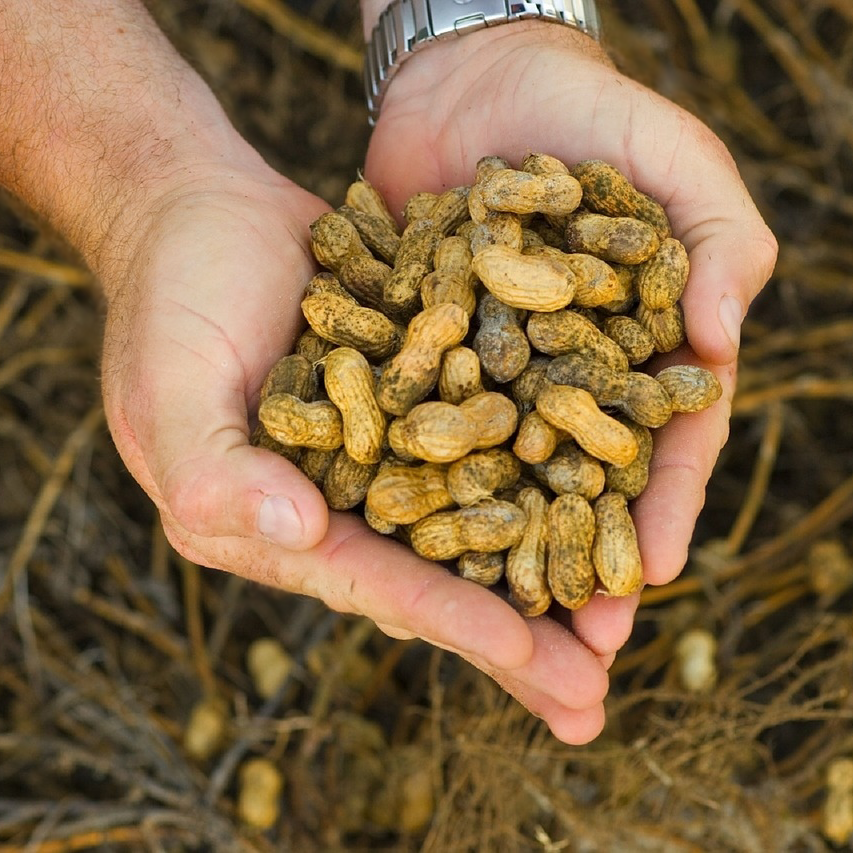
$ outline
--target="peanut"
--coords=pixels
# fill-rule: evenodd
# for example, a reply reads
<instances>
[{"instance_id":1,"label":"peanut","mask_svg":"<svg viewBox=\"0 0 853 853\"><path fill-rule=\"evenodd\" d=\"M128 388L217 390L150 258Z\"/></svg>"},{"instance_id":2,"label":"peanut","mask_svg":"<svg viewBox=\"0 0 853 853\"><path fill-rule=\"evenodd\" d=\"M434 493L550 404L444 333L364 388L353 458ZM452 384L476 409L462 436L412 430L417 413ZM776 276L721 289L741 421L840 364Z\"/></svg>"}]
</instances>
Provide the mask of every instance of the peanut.
<instances>
[{"instance_id":1,"label":"peanut","mask_svg":"<svg viewBox=\"0 0 853 853\"><path fill-rule=\"evenodd\" d=\"M284 784L282 774L276 766L266 758L257 757L251 759L241 766L239 774L239 791L237 805L238 814L242 822L254 829L266 831L273 828L279 819L281 792Z\"/></svg>"},{"instance_id":2,"label":"peanut","mask_svg":"<svg viewBox=\"0 0 853 853\"><path fill-rule=\"evenodd\" d=\"M303 331L297 340L294 349L294 354L303 356L313 365L320 361L335 345L319 335L310 327Z\"/></svg>"},{"instance_id":3,"label":"peanut","mask_svg":"<svg viewBox=\"0 0 853 853\"><path fill-rule=\"evenodd\" d=\"M521 490L516 499L517 506L521 508L526 518L522 536L518 542L512 546L506 559L505 574L510 593L510 601L524 617L537 617L547 610L552 600L552 595L546 579L546 549L548 541L548 503L541 491L533 486Z\"/></svg>"},{"instance_id":4,"label":"peanut","mask_svg":"<svg viewBox=\"0 0 853 853\"><path fill-rule=\"evenodd\" d=\"M536 212L546 215L566 215L574 211L580 203L582 192L579 182L568 173L550 172L535 173L510 169L499 169L477 182L481 199L484 205L491 210L521 214L530 214Z\"/></svg>"},{"instance_id":5,"label":"peanut","mask_svg":"<svg viewBox=\"0 0 853 853\"><path fill-rule=\"evenodd\" d=\"M345 198L345 205L349 207L382 220L388 228L396 232L397 226L393 216L390 212L381 193L371 184L361 177L349 185Z\"/></svg>"},{"instance_id":6,"label":"peanut","mask_svg":"<svg viewBox=\"0 0 853 853\"><path fill-rule=\"evenodd\" d=\"M311 447L321 450L335 450L343 444L343 424L340 412L334 404L324 400L307 403L290 394L283 393L272 395L262 402L259 409L259 419L269 434L277 441L284 445L300 447Z\"/></svg>"},{"instance_id":7,"label":"peanut","mask_svg":"<svg viewBox=\"0 0 853 853\"><path fill-rule=\"evenodd\" d=\"M438 463L452 462L465 456L477 446L479 426L475 418L458 406L448 403L431 401L415 405L404 418L396 418L388 427L388 441L393 451L402 458L412 458Z\"/></svg>"},{"instance_id":8,"label":"peanut","mask_svg":"<svg viewBox=\"0 0 853 853\"><path fill-rule=\"evenodd\" d=\"M673 307L681 297L686 285L689 274L689 260L685 247L677 240L670 237L662 241L658 250L651 258L638 266L635 277L638 296L643 303L651 309L658 310Z\"/></svg>"},{"instance_id":9,"label":"peanut","mask_svg":"<svg viewBox=\"0 0 853 853\"><path fill-rule=\"evenodd\" d=\"M641 220L629 217L614 217L593 213L584 212L570 215L566 228L566 247L571 252L580 252L593 255L607 261L625 264L639 264L649 259L659 249L660 239L652 226Z\"/></svg>"},{"instance_id":10,"label":"peanut","mask_svg":"<svg viewBox=\"0 0 853 853\"><path fill-rule=\"evenodd\" d=\"M561 445L555 455L541 466L541 472L547 485L558 495L576 494L590 501L599 496L605 488L605 470L600 461L591 456L572 442ZM630 468L635 463L631 462L626 468Z\"/></svg>"},{"instance_id":11,"label":"peanut","mask_svg":"<svg viewBox=\"0 0 853 853\"><path fill-rule=\"evenodd\" d=\"M591 394L599 406L616 408L626 414L639 424L654 428L662 426L672 417L671 399L660 383L645 373L614 370L600 364L588 357L575 354L569 354L553 359L547 371L547 378L554 383L582 388Z\"/></svg>"},{"instance_id":12,"label":"peanut","mask_svg":"<svg viewBox=\"0 0 853 853\"><path fill-rule=\"evenodd\" d=\"M479 327L472 345L480 360L484 371L498 382L506 382L516 378L525 368L530 358L530 343L520 325L527 315L519 309L506 305L490 294L484 294L477 309Z\"/></svg>"},{"instance_id":13,"label":"peanut","mask_svg":"<svg viewBox=\"0 0 853 853\"><path fill-rule=\"evenodd\" d=\"M411 545L420 556L433 560L444 560L455 559L467 551L490 552L503 551L520 541L524 533L526 522L525 512L514 504L506 501L491 500L456 510L435 513L415 523L411 530Z\"/></svg>"},{"instance_id":14,"label":"peanut","mask_svg":"<svg viewBox=\"0 0 853 853\"><path fill-rule=\"evenodd\" d=\"M337 209L338 213L350 221L355 227L364 245L374 254L389 264L393 264L400 244L400 237L395 223L382 216L347 205L343 205Z\"/></svg>"},{"instance_id":15,"label":"peanut","mask_svg":"<svg viewBox=\"0 0 853 853\"><path fill-rule=\"evenodd\" d=\"M430 220L435 228L443 235L451 234L467 219L468 211L468 196L471 188L467 186L461 186L452 188L438 195L427 213L425 218Z\"/></svg>"},{"instance_id":16,"label":"peanut","mask_svg":"<svg viewBox=\"0 0 853 853\"><path fill-rule=\"evenodd\" d=\"M661 205L635 188L617 168L601 160L590 159L580 162L571 170L571 174L579 181L583 189L583 204L594 212L614 216L628 216L648 222L654 228L661 240L670 236L671 228L667 215Z\"/></svg>"},{"instance_id":17,"label":"peanut","mask_svg":"<svg viewBox=\"0 0 853 853\"><path fill-rule=\"evenodd\" d=\"M547 381L547 370L551 360L543 355L531 358L524 370L513 380L511 390L512 396L522 417L534 409L537 395Z\"/></svg>"},{"instance_id":18,"label":"peanut","mask_svg":"<svg viewBox=\"0 0 853 853\"><path fill-rule=\"evenodd\" d=\"M323 495L330 509L340 511L352 509L364 500L369 486L375 475L376 465L357 461L344 447L339 449L335 454L325 474L322 486Z\"/></svg>"},{"instance_id":19,"label":"peanut","mask_svg":"<svg viewBox=\"0 0 853 853\"><path fill-rule=\"evenodd\" d=\"M711 371L697 366L684 364L671 366L658 372L655 377L671 398L673 412L699 412L709 407L722 396L722 387L718 379Z\"/></svg>"},{"instance_id":20,"label":"peanut","mask_svg":"<svg viewBox=\"0 0 853 853\"><path fill-rule=\"evenodd\" d=\"M509 439L515 430L518 422L518 412L512 400L500 393L484 391L468 398L459 404L459 410L468 415L476 425L477 434L474 447L485 448L493 447Z\"/></svg>"},{"instance_id":21,"label":"peanut","mask_svg":"<svg viewBox=\"0 0 853 853\"><path fill-rule=\"evenodd\" d=\"M638 449L635 437L627 427L601 411L591 394L582 389L563 385L548 385L537 396L537 410L545 420L572 436L582 448L596 458L620 466L628 465L636 456Z\"/></svg>"},{"instance_id":22,"label":"peanut","mask_svg":"<svg viewBox=\"0 0 853 853\"><path fill-rule=\"evenodd\" d=\"M555 600L563 606L572 610L578 609L588 603L594 592L596 576L592 558L592 551L595 532L595 517L588 501L578 494L568 493L559 496L551 503L548 513L548 552L546 576L548 585Z\"/></svg>"},{"instance_id":23,"label":"peanut","mask_svg":"<svg viewBox=\"0 0 853 853\"><path fill-rule=\"evenodd\" d=\"M301 450L297 464L301 472L318 487L322 487L327 472L337 452L337 449L323 450L307 447Z\"/></svg>"},{"instance_id":24,"label":"peanut","mask_svg":"<svg viewBox=\"0 0 853 853\"><path fill-rule=\"evenodd\" d=\"M608 594L614 596L626 596L638 591L643 585L643 571L634 524L628 511L626 496L616 492L606 492L597 498L593 507L595 516L595 536L592 552L593 562L599 580Z\"/></svg>"},{"instance_id":25,"label":"peanut","mask_svg":"<svg viewBox=\"0 0 853 853\"><path fill-rule=\"evenodd\" d=\"M628 359L624 351L601 331L588 319L576 311L565 310L551 313L543 313L535 312L530 315L527 325L527 336L532 346L541 352L554 356L575 353L588 356L600 363L615 370L627 371L629 367Z\"/></svg>"},{"instance_id":26,"label":"peanut","mask_svg":"<svg viewBox=\"0 0 853 853\"><path fill-rule=\"evenodd\" d=\"M421 281L426 274L431 271L434 253L444 234L430 217L413 221L403 232L393 268L383 287L383 299L394 317L401 319L408 319L418 311Z\"/></svg>"},{"instance_id":27,"label":"peanut","mask_svg":"<svg viewBox=\"0 0 853 853\"><path fill-rule=\"evenodd\" d=\"M420 287L422 306L427 308L443 303L452 302L463 308L470 318L476 311L475 277L471 266L472 252L469 244L463 237L451 236L443 239L438 245L434 258L434 270L425 276Z\"/></svg>"},{"instance_id":28,"label":"peanut","mask_svg":"<svg viewBox=\"0 0 853 853\"><path fill-rule=\"evenodd\" d=\"M378 384L376 399L384 411L401 416L406 414L431 391L438 379L442 356L445 351L459 344L468 331L468 316L464 309L453 303L440 303L417 314L411 321L403 346L384 370Z\"/></svg>"},{"instance_id":29,"label":"peanut","mask_svg":"<svg viewBox=\"0 0 853 853\"><path fill-rule=\"evenodd\" d=\"M487 587L495 585L504 575L506 558L505 554L498 552L489 553L470 551L462 554L457 561L457 568L461 577Z\"/></svg>"},{"instance_id":30,"label":"peanut","mask_svg":"<svg viewBox=\"0 0 853 853\"><path fill-rule=\"evenodd\" d=\"M404 206L403 215L408 225L417 220L427 218L430 211L433 207L438 197L435 193L424 191L416 193L409 197Z\"/></svg>"},{"instance_id":31,"label":"peanut","mask_svg":"<svg viewBox=\"0 0 853 853\"><path fill-rule=\"evenodd\" d=\"M630 365L635 366L648 360L655 351L654 341L648 331L633 318L619 315L605 318L602 325L602 332L617 344L626 354Z\"/></svg>"},{"instance_id":32,"label":"peanut","mask_svg":"<svg viewBox=\"0 0 853 853\"><path fill-rule=\"evenodd\" d=\"M481 379L481 366L477 353L468 347L458 346L446 351L442 360L438 383L439 396L442 401L457 404L484 390Z\"/></svg>"},{"instance_id":33,"label":"peanut","mask_svg":"<svg viewBox=\"0 0 853 853\"><path fill-rule=\"evenodd\" d=\"M467 506L492 496L497 490L509 488L515 484L521 474L521 467L518 458L508 451L497 449L492 449L482 452L472 453L452 463L447 470L447 488L455 503L461 506Z\"/></svg>"},{"instance_id":34,"label":"peanut","mask_svg":"<svg viewBox=\"0 0 853 853\"><path fill-rule=\"evenodd\" d=\"M395 524L411 524L435 512L453 506L454 500L447 487L447 470L442 466L428 463L415 467L407 467L399 464L381 468L367 490L366 506L379 517Z\"/></svg>"},{"instance_id":35,"label":"peanut","mask_svg":"<svg viewBox=\"0 0 853 853\"><path fill-rule=\"evenodd\" d=\"M507 246L493 245L484 249L474 256L472 263L473 270L490 292L503 303L521 309L547 312L559 310L569 304L574 294L574 277L566 264L547 256L525 255L516 249Z\"/></svg>"},{"instance_id":36,"label":"peanut","mask_svg":"<svg viewBox=\"0 0 853 853\"><path fill-rule=\"evenodd\" d=\"M540 257L550 257L566 265L574 276L574 293L570 303L574 306L584 308L592 308L611 303L622 295L622 285L616 273L608 263L592 255L581 253L566 253L549 246L543 246L524 250L525 255Z\"/></svg>"},{"instance_id":37,"label":"peanut","mask_svg":"<svg viewBox=\"0 0 853 853\"><path fill-rule=\"evenodd\" d=\"M529 464L535 464L544 462L552 456L558 444L560 435L558 430L545 420L535 409L523 416L512 448L513 452L518 459Z\"/></svg>"},{"instance_id":38,"label":"peanut","mask_svg":"<svg viewBox=\"0 0 853 853\"><path fill-rule=\"evenodd\" d=\"M374 391L374 382L372 370L364 356L350 347L340 347L331 351L323 361L325 388L331 402L335 404L341 413L343 424L343 441L347 452L355 462L365 465L378 463L381 457L386 427L386 418L379 406Z\"/></svg>"},{"instance_id":39,"label":"peanut","mask_svg":"<svg viewBox=\"0 0 853 853\"><path fill-rule=\"evenodd\" d=\"M628 500L632 500L640 495L647 485L649 474L649 466L653 449L653 441L651 431L647 428L636 423L629 418L623 417L617 417L634 435L638 445L638 453L632 462L625 466L619 467L607 464L604 465L605 488L609 491L619 492L625 495Z\"/></svg>"},{"instance_id":40,"label":"peanut","mask_svg":"<svg viewBox=\"0 0 853 853\"><path fill-rule=\"evenodd\" d=\"M517 214L493 211L488 211L481 222L476 223L470 222L471 227L465 232L474 256L491 246L500 245L516 251L521 251L524 244L523 230L520 218Z\"/></svg>"},{"instance_id":41,"label":"peanut","mask_svg":"<svg viewBox=\"0 0 853 853\"><path fill-rule=\"evenodd\" d=\"M310 227L311 248L314 256L321 265L337 274L347 259L355 255L370 257L370 251L364 244L356 228L346 217L336 212L326 212L314 221Z\"/></svg>"},{"instance_id":42,"label":"peanut","mask_svg":"<svg viewBox=\"0 0 853 853\"><path fill-rule=\"evenodd\" d=\"M668 308L657 310L650 309L641 301L635 311L635 318L649 333L654 342L655 350L660 353L670 352L683 343L686 339L683 314L680 304Z\"/></svg>"}]
</instances>

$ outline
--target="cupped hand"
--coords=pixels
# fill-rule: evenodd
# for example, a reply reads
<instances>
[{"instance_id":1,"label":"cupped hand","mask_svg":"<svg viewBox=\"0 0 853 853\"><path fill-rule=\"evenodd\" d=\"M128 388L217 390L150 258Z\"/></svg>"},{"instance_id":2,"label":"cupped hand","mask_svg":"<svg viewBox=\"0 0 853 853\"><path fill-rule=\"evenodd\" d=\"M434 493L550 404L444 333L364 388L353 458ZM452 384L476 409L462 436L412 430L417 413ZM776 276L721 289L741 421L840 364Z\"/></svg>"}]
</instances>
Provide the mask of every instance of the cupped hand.
<instances>
[{"instance_id":1,"label":"cupped hand","mask_svg":"<svg viewBox=\"0 0 853 853\"><path fill-rule=\"evenodd\" d=\"M703 414L677 415L657 432L648 488L632 506L648 583L659 584L671 580L681 571L711 471L727 435L741 323L750 303L770 277L776 257L776 243L754 205L725 146L704 124L667 100L617 72L601 48L584 34L548 23L532 22L480 31L459 39L433 45L409 59L390 86L367 154L366 175L400 212L407 196L418 190L437 191L471 182L479 158L493 153L517 165L528 152L546 152L570 164L593 157L613 163L641 190L664 204L676 235L688 249L692 269L683 299L689 345L666 360L689 361L713 369L723 383L724 398ZM564 621L589 648L605 656L629 635L635 601L597 599Z\"/></svg>"},{"instance_id":2,"label":"cupped hand","mask_svg":"<svg viewBox=\"0 0 853 853\"><path fill-rule=\"evenodd\" d=\"M415 556L410 549L377 534L353 514L329 513L321 494L292 464L273 452L250 446L249 437L261 383L274 361L290 349L302 324L299 304L304 286L316 270L308 246L308 225L328 206L263 166L240 170L209 169L149 202L131 246L124 247L121 281L111 281L103 361L103 389L110 427L125 464L158 507L168 539L181 554L202 565L222 569L289 591L318 597L337 611L367 615L392 637L418 637L459 654L489 674L549 722L558 737L577 743L593 738L603 725L602 701L607 689L606 669L600 658L574 637L548 621L529 624L496 595ZM600 651L613 652L624 638L605 636Z\"/></svg>"}]
</instances>

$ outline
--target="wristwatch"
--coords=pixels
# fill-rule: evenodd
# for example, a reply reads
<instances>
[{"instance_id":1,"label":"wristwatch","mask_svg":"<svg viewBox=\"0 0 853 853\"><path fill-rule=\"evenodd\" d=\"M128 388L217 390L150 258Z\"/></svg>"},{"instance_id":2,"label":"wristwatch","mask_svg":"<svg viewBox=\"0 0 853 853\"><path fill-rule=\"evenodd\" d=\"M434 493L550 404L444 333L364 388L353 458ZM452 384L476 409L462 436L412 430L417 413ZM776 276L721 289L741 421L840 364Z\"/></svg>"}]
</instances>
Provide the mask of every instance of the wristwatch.
<instances>
[{"instance_id":1,"label":"wristwatch","mask_svg":"<svg viewBox=\"0 0 853 853\"><path fill-rule=\"evenodd\" d=\"M366 48L365 63L365 88L371 126L377 122L383 96L393 76L407 58L429 43L462 35L484 28L521 20L538 19L574 27L598 40L600 36L600 23L595 0L551 0L547 2L514 2L510 0L394 0L381 14Z\"/></svg>"}]
</instances>

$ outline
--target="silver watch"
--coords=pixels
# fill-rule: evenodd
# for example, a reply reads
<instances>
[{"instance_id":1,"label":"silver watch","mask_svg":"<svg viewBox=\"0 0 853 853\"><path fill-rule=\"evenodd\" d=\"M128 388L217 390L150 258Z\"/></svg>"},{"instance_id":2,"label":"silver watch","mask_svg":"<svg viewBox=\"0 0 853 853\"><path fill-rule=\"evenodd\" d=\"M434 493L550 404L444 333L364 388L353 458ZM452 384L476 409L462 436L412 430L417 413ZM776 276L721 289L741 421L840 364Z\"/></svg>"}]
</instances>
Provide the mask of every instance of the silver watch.
<instances>
[{"instance_id":1,"label":"silver watch","mask_svg":"<svg viewBox=\"0 0 853 853\"><path fill-rule=\"evenodd\" d=\"M394 0L381 14L366 49L365 62L365 86L371 126L378 118L382 99L386 89L394 75L404 61L423 46L432 42L466 34L482 28L528 19L537 19L572 26L599 40L600 23L595 0L552 0L548 2L514 2L510 0Z\"/></svg>"}]
</instances>

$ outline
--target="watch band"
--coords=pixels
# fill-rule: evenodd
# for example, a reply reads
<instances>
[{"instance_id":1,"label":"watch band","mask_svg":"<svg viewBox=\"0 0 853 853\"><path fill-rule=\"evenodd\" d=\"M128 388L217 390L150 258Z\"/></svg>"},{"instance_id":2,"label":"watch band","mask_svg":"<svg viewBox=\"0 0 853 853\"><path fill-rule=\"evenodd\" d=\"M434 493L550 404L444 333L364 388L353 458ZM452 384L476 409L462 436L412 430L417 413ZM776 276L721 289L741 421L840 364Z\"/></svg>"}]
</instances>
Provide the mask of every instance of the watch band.
<instances>
[{"instance_id":1,"label":"watch band","mask_svg":"<svg viewBox=\"0 0 853 853\"><path fill-rule=\"evenodd\" d=\"M552 0L544 2L514 2L510 0L394 0L381 14L366 49L365 62L365 88L371 126L377 122L383 96L393 76L405 60L422 47L432 42L466 34L484 28L520 20L538 19L574 27L598 40L600 36L600 23L595 0Z\"/></svg>"}]
</instances>

